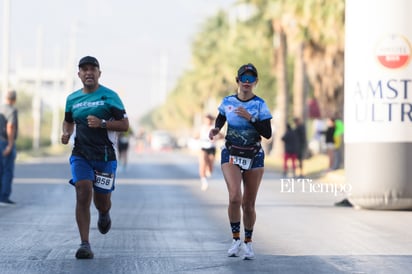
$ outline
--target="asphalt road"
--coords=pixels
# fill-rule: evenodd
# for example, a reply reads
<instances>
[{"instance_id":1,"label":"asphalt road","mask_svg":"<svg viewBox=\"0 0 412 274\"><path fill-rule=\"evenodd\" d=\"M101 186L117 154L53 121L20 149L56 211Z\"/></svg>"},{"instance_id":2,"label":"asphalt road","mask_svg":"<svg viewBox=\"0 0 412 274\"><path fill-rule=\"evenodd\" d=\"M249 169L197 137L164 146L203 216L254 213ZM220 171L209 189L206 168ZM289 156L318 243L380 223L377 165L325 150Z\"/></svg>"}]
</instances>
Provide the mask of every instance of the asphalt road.
<instances>
[{"instance_id":1,"label":"asphalt road","mask_svg":"<svg viewBox=\"0 0 412 274\"><path fill-rule=\"evenodd\" d=\"M74 216L75 197L74 188L66 182L70 177L68 156L39 159L18 163L16 173L12 199L18 203L13 207L0 207L0 273L159 273L347 273L412 273L412 224L411 211L372 211L333 207L333 203L343 198L344 194L322 189L319 182L305 182L281 181L280 176L267 169L257 200L257 221L254 234L255 261L244 261L239 258L227 258L226 253L231 241L231 233L227 218L227 193L218 164L207 192L200 191L200 182L197 176L197 160L195 156L179 152L157 152L136 155L132 153L128 169L118 174L116 190L113 194L112 229L108 234L102 235L96 230L97 211L92 207L91 243L95 256L94 260L76 260L74 254L80 242Z\"/></svg>"}]
</instances>

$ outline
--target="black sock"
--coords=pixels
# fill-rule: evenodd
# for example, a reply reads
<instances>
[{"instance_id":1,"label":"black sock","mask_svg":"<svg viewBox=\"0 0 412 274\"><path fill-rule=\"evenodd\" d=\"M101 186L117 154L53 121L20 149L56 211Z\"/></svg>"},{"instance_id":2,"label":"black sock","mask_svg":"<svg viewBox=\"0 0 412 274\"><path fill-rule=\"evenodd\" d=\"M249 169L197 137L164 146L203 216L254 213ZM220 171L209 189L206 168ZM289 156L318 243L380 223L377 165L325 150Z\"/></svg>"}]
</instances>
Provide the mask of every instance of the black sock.
<instances>
[{"instance_id":1,"label":"black sock","mask_svg":"<svg viewBox=\"0 0 412 274\"><path fill-rule=\"evenodd\" d=\"M240 239L240 220L239 222L231 223L230 222L233 238L233 239L238 240Z\"/></svg>"},{"instance_id":2,"label":"black sock","mask_svg":"<svg viewBox=\"0 0 412 274\"><path fill-rule=\"evenodd\" d=\"M253 229L250 230L245 228L244 230L245 232L245 238L244 242L247 243L247 242L251 242L252 240Z\"/></svg>"}]
</instances>

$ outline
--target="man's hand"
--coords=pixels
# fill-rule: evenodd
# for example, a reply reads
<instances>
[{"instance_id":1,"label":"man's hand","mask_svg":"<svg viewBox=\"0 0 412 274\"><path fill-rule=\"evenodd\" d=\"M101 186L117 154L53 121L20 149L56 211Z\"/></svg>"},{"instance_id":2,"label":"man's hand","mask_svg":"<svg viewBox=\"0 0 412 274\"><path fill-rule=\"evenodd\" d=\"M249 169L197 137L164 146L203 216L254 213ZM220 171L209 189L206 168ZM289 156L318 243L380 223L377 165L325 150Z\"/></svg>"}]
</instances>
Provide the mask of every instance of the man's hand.
<instances>
[{"instance_id":1,"label":"man's hand","mask_svg":"<svg viewBox=\"0 0 412 274\"><path fill-rule=\"evenodd\" d=\"M101 119L100 119L97 117L92 115L88 115L90 116L87 116L88 127L93 128L100 128L101 126Z\"/></svg>"},{"instance_id":2,"label":"man's hand","mask_svg":"<svg viewBox=\"0 0 412 274\"><path fill-rule=\"evenodd\" d=\"M9 145L8 144L2 153L3 156L7 156L11 153L12 149L12 146Z\"/></svg>"},{"instance_id":3,"label":"man's hand","mask_svg":"<svg viewBox=\"0 0 412 274\"><path fill-rule=\"evenodd\" d=\"M61 137L61 140L62 144L68 144L70 138L70 134L67 133L63 133Z\"/></svg>"}]
</instances>

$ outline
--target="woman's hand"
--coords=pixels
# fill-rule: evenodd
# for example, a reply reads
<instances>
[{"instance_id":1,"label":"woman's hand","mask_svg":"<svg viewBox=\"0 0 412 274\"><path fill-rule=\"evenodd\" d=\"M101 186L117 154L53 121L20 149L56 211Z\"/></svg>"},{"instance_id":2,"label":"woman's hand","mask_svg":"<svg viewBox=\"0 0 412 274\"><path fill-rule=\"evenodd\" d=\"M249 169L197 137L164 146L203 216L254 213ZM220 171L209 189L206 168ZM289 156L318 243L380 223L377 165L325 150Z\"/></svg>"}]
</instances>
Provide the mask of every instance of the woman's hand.
<instances>
[{"instance_id":1,"label":"woman's hand","mask_svg":"<svg viewBox=\"0 0 412 274\"><path fill-rule=\"evenodd\" d=\"M234 111L237 115L242 117L246 119L249 122L252 117L252 115L243 107L241 106L239 107Z\"/></svg>"},{"instance_id":2,"label":"woman's hand","mask_svg":"<svg viewBox=\"0 0 412 274\"><path fill-rule=\"evenodd\" d=\"M218 128L214 128L210 130L209 135L209 139L212 140L213 140L214 136L215 136L219 133L220 129Z\"/></svg>"}]
</instances>

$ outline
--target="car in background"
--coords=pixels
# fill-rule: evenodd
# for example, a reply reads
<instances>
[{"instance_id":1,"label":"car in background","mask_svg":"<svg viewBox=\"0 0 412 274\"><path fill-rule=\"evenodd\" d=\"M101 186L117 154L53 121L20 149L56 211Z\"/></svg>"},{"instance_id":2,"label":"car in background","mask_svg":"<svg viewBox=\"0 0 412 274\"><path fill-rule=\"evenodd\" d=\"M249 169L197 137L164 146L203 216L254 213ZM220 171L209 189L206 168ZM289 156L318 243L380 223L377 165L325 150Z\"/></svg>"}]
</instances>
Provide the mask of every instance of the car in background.
<instances>
[{"instance_id":1,"label":"car in background","mask_svg":"<svg viewBox=\"0 0 412 274\"><path fill-rule=\"evenodd\" d=\"M165 150L174 149L176 145L176 142L174 137L168 132L164 130L156 130L151 133L150 143L151 149L156 150Z\"/></svg>"}]
</instances>

